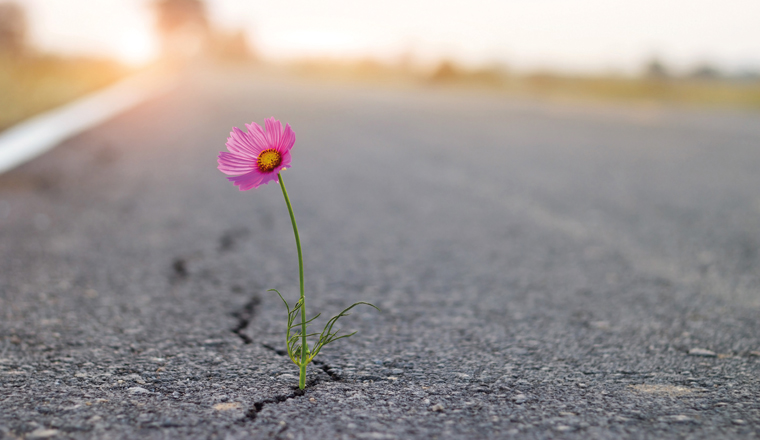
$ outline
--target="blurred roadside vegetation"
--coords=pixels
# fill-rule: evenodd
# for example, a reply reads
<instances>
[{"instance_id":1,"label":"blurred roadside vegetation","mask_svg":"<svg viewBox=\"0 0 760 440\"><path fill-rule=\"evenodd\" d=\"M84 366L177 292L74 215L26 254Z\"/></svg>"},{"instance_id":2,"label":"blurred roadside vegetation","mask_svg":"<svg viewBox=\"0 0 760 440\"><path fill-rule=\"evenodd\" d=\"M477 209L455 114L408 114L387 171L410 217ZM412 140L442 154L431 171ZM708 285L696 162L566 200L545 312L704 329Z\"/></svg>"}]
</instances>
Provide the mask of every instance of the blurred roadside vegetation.
<instances>
[{"instance_id":1,"label":"blurred roadside vegetation","mask_svg":"<svg viewBox=\"0 0 760 440\"><path fill-rule=\"evenodd\" d=\"M286 69L299 75L329 81L356 81L377 86L418 87L481 92L499 96L580 101L603 101L627 104L636 103L734 108L760 111L760 73L727 74L710 65L695 66L691 71L675 73L663 62L655 58L644 64L639 75L571 75L554 72L515 72L507 66L496 64L479 68L466 67L447 59L435 65L421 65L410 54L392 63L366 59L305 59L288 63ZM80 58L66 58L38 53L30 46L27 17L23 8L15 1L0 0L0 131L33 115L60 105L114 82L134 71L112 60ZM242 30L217 29L211 24L204 0L152 0L161 47L162 61L174 66L195 67L209 64L262 66L261 61Z\"/></svg>"},{"instance_id":2,"label":"blurred roadside vegetation","mask_svg":"<svg viewBox=\"0 0 760 440\"><path fill-rule=\"evenodd\" d=\"M530 98L584 101L602 101L627 104L636 103L730 108L760 111L760 74L753 72L729 76L708 65L699 66L688 72L676 75L672 73L659 61L655 59L644 65L640 74L628 76L618 75L571 75L552 72L517 73L502 65L479 68L467 68L450 61L443 61L434 67L422 68L406 61L395 64L382 63L371 60L348 61L315 59L291 63L290 68L298 74L326 79L351 80L377 84L398 85L403 84L457 90L477 90L500 95Z\"/></svg>"},{"instance_id":3,"label":"blurred roadside vegetation","mask_svg":"<svg viewBox=\"0 0 760 440\"><path fill-rule=\"evenodd\" d=\"M63 104L83 95L96 90L114 82L127 74L128 69L113 61L105 60L76 58L70 59L39 55L16 56L0 55L0 131L28 117Z\"/></svg>"},{"instance_id":4,"label":"blurred roadside vegetation","mask_svg":"<svg viewBox=\"0 0 760 440\"><path fill-rule=\"evenodd\" d=\"M29 24L25 9L18 2L0 0L0 131L31 116L56 107L115 82L136 70L125 66L114 60L77 57L63 57L41 53L29 43ZM152 0L150 4L156 16L156 26L160 39L163 63L167 66L180 67L190 67L205 64L255 63L256 55L248 45L244 31L216 29L209 22L205 3L200 0Z\"/></svg>"},{"instance_id":5,"label":"blurred roadside vegetation","mask_svg":"<svg viewBox=\"0 0 760 440\"><path fill-rule=\"evenodd\" d=\"M0 131L30 116L63 104L115 81L127 73L127 69L113 61L81 58L61 58L38 53L28 44L28 25L24 9L19 4L12 2L2 2L0 6Z\"/></svg>"}]
</instances>

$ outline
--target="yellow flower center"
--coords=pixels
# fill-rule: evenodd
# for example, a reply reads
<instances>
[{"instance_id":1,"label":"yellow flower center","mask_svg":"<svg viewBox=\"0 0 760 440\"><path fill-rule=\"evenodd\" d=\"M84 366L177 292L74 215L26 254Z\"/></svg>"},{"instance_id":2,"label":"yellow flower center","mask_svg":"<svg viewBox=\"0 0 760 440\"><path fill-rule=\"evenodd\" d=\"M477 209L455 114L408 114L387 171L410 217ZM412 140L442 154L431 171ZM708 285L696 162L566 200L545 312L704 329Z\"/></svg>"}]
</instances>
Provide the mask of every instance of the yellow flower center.
<instances>
[{"instance_id":1,"label":"yellow flower center","mask_svg":"<svg viewBox=\"0 0 760 440\"><path fill-rule=\"evenodd\" d=\"M268 149L263 151L258 155L257 162L258 167L260 171L265 172L270 172L280 164L282 159L280 153L273 149Z\"/></svg>"}]
</instances>

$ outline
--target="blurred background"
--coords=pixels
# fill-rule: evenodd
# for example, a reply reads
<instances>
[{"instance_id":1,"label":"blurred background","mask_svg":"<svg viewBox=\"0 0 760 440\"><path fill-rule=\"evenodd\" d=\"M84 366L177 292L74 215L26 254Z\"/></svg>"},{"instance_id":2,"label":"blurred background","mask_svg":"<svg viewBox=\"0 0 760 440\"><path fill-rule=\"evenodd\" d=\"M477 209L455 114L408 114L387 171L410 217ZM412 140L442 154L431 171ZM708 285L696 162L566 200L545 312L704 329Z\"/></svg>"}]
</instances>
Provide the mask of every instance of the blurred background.
<instances>
[{"instance_id":1,"label":"blurred background","mask_svg":"<svg viewBox=\"0 0 760 440\"><path fill-rule=\"evenodd\" d=\"M242 0L66 0L1 0L0 5L0 130L37 112L55 106L135 72L161 64L187 69L210 64L234 64L286 70L296 74L390 84L484 89L490 92L521 96L760 109L760 2L748 0L706 1L606 0L473 0L466 2L415 0L375 2L289 0L273 3Z\"/></svg>"}]
</instances>

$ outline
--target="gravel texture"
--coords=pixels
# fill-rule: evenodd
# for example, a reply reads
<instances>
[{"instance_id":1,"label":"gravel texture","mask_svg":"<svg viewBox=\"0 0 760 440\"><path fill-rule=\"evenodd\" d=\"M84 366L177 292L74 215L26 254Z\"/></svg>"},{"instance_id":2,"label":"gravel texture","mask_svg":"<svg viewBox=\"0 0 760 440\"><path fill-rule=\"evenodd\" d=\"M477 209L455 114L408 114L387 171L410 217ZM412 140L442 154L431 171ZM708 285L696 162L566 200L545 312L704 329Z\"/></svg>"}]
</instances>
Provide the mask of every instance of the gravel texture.
<instances>
[{"instance_id":1,"label":"gravel texture","mask_svg":"<svg viewBox=\"0 0 760 440\"><path fill-rule=\"evenodd\" d=\"M543 103L440 90L373 89L355 85L320 83L247 71L208 71L188 75L175 92L146 104L72 140L0 179L0 438L203 439L281 438L285 439L662 438L757 438L760 434L760 326L758 322L760 274L760 117L752 114ZM283 354L285 309L269 288L277 288L293 301L297 298L297 260L287 212L277 185L240 193L216 169L215 159L232 127L273 115L292 124L297 136L292 169L284 172L304 245L308 311L330 316L354 301L373 301L383 312L360 307L341 324L358 335L326 347L310 370L306 392L296 390L297 370Z\"/></svg>"}]
</instances>

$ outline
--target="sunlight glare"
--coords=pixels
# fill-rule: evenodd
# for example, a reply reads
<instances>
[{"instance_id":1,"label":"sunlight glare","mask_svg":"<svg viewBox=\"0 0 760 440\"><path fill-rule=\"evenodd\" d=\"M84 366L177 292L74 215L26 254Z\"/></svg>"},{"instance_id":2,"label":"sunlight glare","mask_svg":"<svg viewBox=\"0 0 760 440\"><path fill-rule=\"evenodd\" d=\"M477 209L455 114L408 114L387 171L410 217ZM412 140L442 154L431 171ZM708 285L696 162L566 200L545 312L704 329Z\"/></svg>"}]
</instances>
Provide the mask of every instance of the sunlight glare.
<instances>
[{"instance_id":1,"label":"sunlight glare","mask_svg":"<svg viewBox=\"0 0 760 440\"><path fill-rule=\"evenodd\" d=\"M133 29L129 32L124 34L120 42L117 57L123 62L132 66L139 66L144 65L155 59L157 55L157 45L155 40L150 33L142 30Z\"/></svg>"},{"instance_id":2,"label":"sunlight glare","mask_svg":"<svg viewBox=\"0 0 760 440\"><path fill-rule=\"evenodd\" d=\"M357 38L345 33L317 29L307 30L305 29L284 33L278 36L280 48L286 52L298 56L330 56L343 55L355 53L359 53L365 48Z\"/></svg>"}]
</instances>

